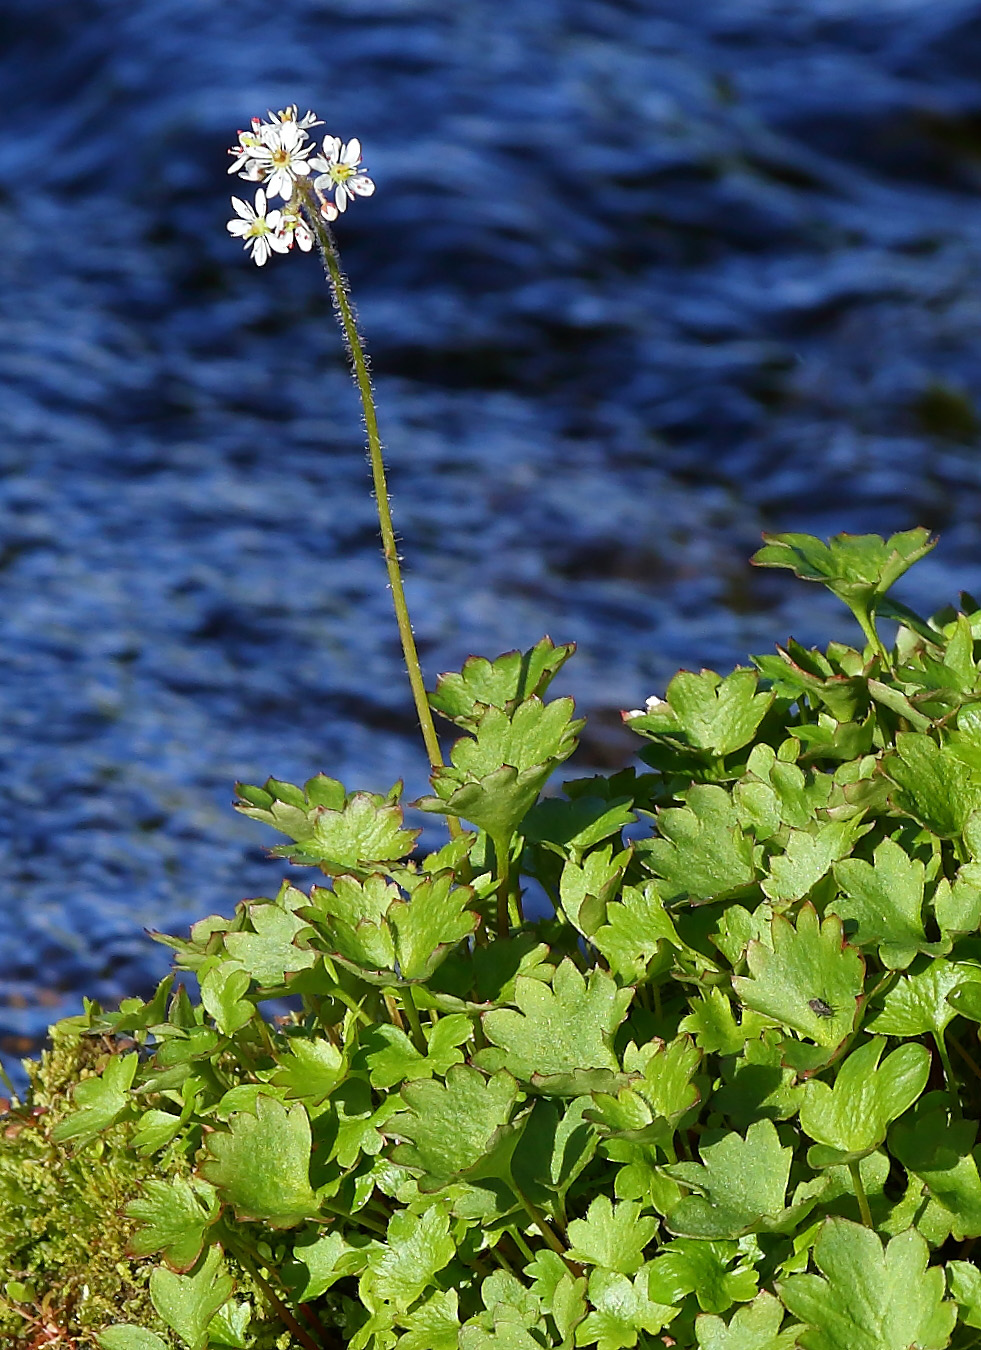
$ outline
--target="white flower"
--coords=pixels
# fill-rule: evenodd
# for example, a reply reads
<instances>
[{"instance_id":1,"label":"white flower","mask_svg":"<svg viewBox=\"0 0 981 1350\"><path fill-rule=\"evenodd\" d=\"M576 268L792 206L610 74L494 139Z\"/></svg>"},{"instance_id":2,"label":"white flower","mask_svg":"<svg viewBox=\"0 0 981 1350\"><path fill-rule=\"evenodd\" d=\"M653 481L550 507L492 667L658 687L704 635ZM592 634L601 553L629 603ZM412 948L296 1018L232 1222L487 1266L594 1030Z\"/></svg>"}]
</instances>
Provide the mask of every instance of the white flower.
<instances>
[{"instance_id":1,"label":"white flower","mask_svg":"<svg viewBox=\"0 0 981 1350\"><path fill-rule=\"evenodd\" d=\"M310 167L307 160L314 148L301 124L286 113L270 114L272 121L264 122L257 118L252 119L252 132L239 132L239 144L228 152L236 157L229 170L250 181L262 181L270 194L290 200L296 179L310 174ZM311 113L301 120L306 123Z\"/></svg>"},{"instance_id":2,"label":"white flower","mask_svg":"<svg viewBox=\"0 0 981 1350\"><path fill-rule=\"evenodd\" d=\"M328 136L323 139L323 154L311 160L309 167L321 175L314 180L314 185L318 192L333 191L336 210L342 212L346 209L348 202L356 196L371 196L375 190L375 185L361 166L361 142L355 138L345 144L337 137Z\"/></svg>"},{"instance_id":3,"label":"white flower","mask_svg":"<svg viewBox=\"0 0 981 1350\"><path fill-rule=\"evenodd\" d=\"M623 719L627 721L644 716L652 712L657 708L665 705L665 701L656 695L652 695L646 701L646 707L644 710L638 709L622 712Z\"/></svg>"},{"instance_id":4,"label":"white flower","mask_svg":"<svg viewBox=\"0 0 981 1350\"><path fill-rule=\"evenodd\" d=\"M297 210L287 209L282 213L282 217L277 234L291 248L295 242L302 251L311 251L314 241L314 236L302 214Z\"/></svg>"},{"instance_id":5,"label":"white flower","mask_svg":"<svg viewBox=\"0 0 981 1350\"><path fill-rule=\"evenodd\" d=\"M323 125L322 120L317 118L313 112L309 110L302 118L298 117L298 111L297 104L292 104L285 109L275 113L270 110L269 115L271 122L281 124L288 121L295 122L300 129L307 130L315 126Z\"/></svg>"},{"instance_id":6,"label":"white flower","mask_svg":"<svg viewBox=\"0 0 981 1350\"><path fill-rule=\"evenodd\" d=\"M263 266L273 252L286 253L291 245L279 235L283 215L282 211L275 209L267 212L266 192L260 188L256 190L254 207L239 198L232 197L232 204L238 218L227 222L228 233L244 239L244 245L258 266Z\"/></svg>"}]
</instances>

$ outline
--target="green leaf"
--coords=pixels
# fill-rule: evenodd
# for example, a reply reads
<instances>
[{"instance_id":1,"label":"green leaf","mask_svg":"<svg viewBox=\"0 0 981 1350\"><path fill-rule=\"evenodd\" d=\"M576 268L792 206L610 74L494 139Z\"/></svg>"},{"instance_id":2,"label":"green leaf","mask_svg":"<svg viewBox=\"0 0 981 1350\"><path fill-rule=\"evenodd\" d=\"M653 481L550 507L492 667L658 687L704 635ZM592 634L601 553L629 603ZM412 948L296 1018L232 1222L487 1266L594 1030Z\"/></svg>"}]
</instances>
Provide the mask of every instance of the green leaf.
<instances>
[{"instance_id":1,"label":"green leaf","mask_svg":"<svg viewBox=\"0 0 981 1350\"><path fill-rule=\"evenodd\" d=\"M581 863L570 859L563 865L559 880L559 896L565 917L583 936L590 938L604 920L607 904L619 891L629 856L627 850L614 853L613 846L609 844L589 852Z\"/></svg>"},{"instance_id":2,"label":"green leaf","mask_svg":"<svg viewBox=\"0 0 981 1350\"><path fill-rule=\"evenodd\" d=\"M758 875L753 859L753 840L741 830L735 805L729 793L717 785L696 785L687 792L685 807L659 810L657 824L661 837L637 843L637 855L670 884L671 898L683 896L702 902L734 896L751 886Z\"/></svg>"},{"instance_id":3,"label":"green leaf","mask_svg":"<svg viewBox=\"0 0 981 1350\"><path fill-rule=\"evenodd\" d=\"M471 935L479 924L479 915L466 907L475 899L471 887L454 885L454 874L448 870L424 878L414 889L410 902L398 900L389 909L387 918L395 934L395 948L402 977L407 980L423 980L429 977L452 947Z\"/></svg>"},{"instance_id":4,"label":"green leaf","mask_svg":"<svg viewBox=\"0 0 981 1350\"><path fill-rule=\"evenodd\" d=\"M625 1016L634 992L631 988L619 989L609 975L598 969L590 970L588 983L568 957L556 969L551 987L536 979L519 976L516 982L515 1000L518 1010L507 1008L494 1009L484 1014L482 1020L486 1039L505 1050L504 1064L518 1079L546 1086L551 1075L563 1075L578 1069L620 1069L612 1048L613 1035Z\"/></svg>"},{"instance_id":5,"label":"green leaf","mask_svg":"<svg viewBox=\"0 0 981 1350\"><path fill-rule=\"evenodd\" d=\"M917 1044L905 1044L893 1051L880 1066L879 1061L885 1046L884 1039L877 1037L855 1049L844 1059L833 1086L816 1079L807 1082L800 1114L801 1127L820 1147L809 1150L808 1161L811 1166L822 1167L853 1162L883 1144L889 1124L903 1114L923 1092L929 1075L931 1060L926 1048Z\"/></svg>"},{"instance_id":6,"label":"green leaf","mask_svg":"<svg viewBox=\"0 0 981 1350\"><path fill-rule=\"evenodd\" d=\"M624 982L635 983L644 979L652 962L662 949L663 944L677 949L683 946L654 881L642 887L625 886L619 899L606 904L606 922L592 933L591 941L606 959L613 973Z\"/></svg>"},{"instance_id":7,"label":"green leaf","mask_svg":"<svg viewBox=\"0 0 981 1350\"><path fill-rule=\"evenodd\" d=\"M784 853L772 856L769 863L769 875L760 883L764 892L773 901L787 901L803 898L828 871L832 864L846 857L851 851L858 837L867 832L870 826L862 824L859 816L848 820L833 820L820 825L816 831L791 830Z\"/></svg>"},{"instance_id":8,"label":"green leaf","mask_svg":"<svg viewBox=\"0 0 981 1350\"><path fill-rule=\"evenodd\" d=\"M895 1126L890 1135L890 1147L902 1165L926 1186L933 1199L951 1214L951 1230L956 1240L981 1236L981 1178L974 1149L977 1127L974 1121L950 1119L949 1103L936 1092L918 1102L916 1111Z\"/></svg>"},{"instance_id":9,"label":"green leaf","mask_svg":"<svg viewBox=\"0 0 981 1350\"><path fill-rule=\"evenodd\" d=\"M396 1350L457 1350L460 1331L457 1290L437 1291L401 1320L407 1329L397 1342Z\"/></svg>"},{"instance_id":10,"label":"green leaf","mask_svg":"<svg viewBox=\"0 0 981 1350\"><path fill-rule=\"evenodd\" d=\"M208 1135L205 1142L211 1157L201 1165L201 1174L216 1187L233 1207L239 1220L262 1220L274 1228L292 1227L317 1213L316 1199L309 1180L311 1145L310 1120L301 1102L290 1108L269 1096L256 1097L255 1114L241 1112L231 1115L229 1132L215 1132Z\"/></svg>"},{"instance_id":11,"label":"green leaf","mask_svg":"<svg viewBox=\"0 0 981 1350\"><path fill-rule=\"evenodd\" d=\"M430 1078L435 1074L443 1076L452 1065L460 1063L464 1057L459 1047L472 1038L473 1030L470 1020L465 1014L449 1014L425 1029L427 1040L427 1054L423 1057L401 1029L383 1023L375 1024L360 1036L360 1048L364 1054L372 1087L385 1089L408 1080Z\"/></svg>"},{"instance_id":12,"label":"green leaf","mask_svg":"<svg viewBox=\"0 0 981 1350\"><path fill-rule=\"evenodd\" d=\"M451 765L435 769L431 778L437 796L421 798L414 806L423 810L459 816L471 821L495 839L508 839L535 802L551 771L573 753L583 721L572 719L573 701L568 697L545 704L533 697L520 704L511 715L492 707L480 716L476 737L460 738L450 750Z\"/></svg>"},{"instance_id":13,"label":"green leaf","mask_svg":"<svg viewBox=\"0 0 981 1350\"><path fill-rule=\"evenodd\" d=\"M975 781L970 769L947 748L939 746L928 734L901 731L896 737L896 750L882 758L881 771L897 786L891 796L891 803L941 838L955 838L962 835L970 814L981 807L981 783Z\"/></svg>"},{"instance_id":14,"label":"green leaf","mask_svg":"<svg viewBox=\"0 0 981 1350\"><path fill-rule=\"evenodd\" d=\"M796 1343L798 1329L795 1325L780 1332L784 1314L783 1306L770 1294L763 1290L751 1303L737 1310L727 1326L719 1316L699 1314L694 1324L700 1350L792 1350Z\"/></svg>"},{"instance_id":15,"label":"green leaf","mask_svg":"<svg viewBox=\"0 0 981 1350\"><path fill-rule=\"evenodd\" d=\"M667 1228L677 1235L704 1238L736 1238L752 1230L773 1231L785 1218L785 1199L793 1150L781 1146L775 1126L767 1119L751 1125L744 1139L734 1132L700 1148L701 1163L679 1163L664 1169L673 1179L700 1193L683 1198L667 1218Z\"/></svg>"},{"instance_id":16,"label":"green leaf","mask_svg":"<svg viewBox=\"0 0 981 1350\"><path fill-rule=\"evenodd\" d=\"M402 1310L408 1309L425 1291L434 1280L434 1276L456 1256L456 1245L449 1231L450 1223L447 1212L434 1204L420 1215L407 1210L396 1211L390 1220L385 1244L371 1250L368 1257L368 1267L360 1281L359 1290L368 1307L375 1308L380 1300Z\"/></svg>"},{"instance_id":17,"label":"green leaf","mask_svg":"<svg viewBox=\"0 0 981 1350\"><path fill-rule=\"evenodd\" d=\"M251 982L250 975L240 967L227 964L212 967L201 983L201 1002L215 1020L219 1029L224 1035L232 1036L252 1019L256 1010L254 1004L242 997L249 990Z\"/></svg>"},{"instance_id":18,"label":"green leaf","mask_svg":"<svg viewBox=\"0 0 981 1350\"><path fill-rule=\"evenodd\" d=\"M476 1069L463 1065L455 1065L448 1070L445 1084L424 1079L408 1083L402 1088L402 1095L410 1110L392 1115L385 1126L385 1133L406 1141L397 1145L392 1154L394 1163L420 1170L419 1187L425 1191L442 1189L455 1177L470 1170L491 1152L500 1132L509 1122L518 1096L518 1087L512 1075L502 1070L488 1079Z\"/></svg>"},{"instance_id":19,"label":"green leaf","mask_svg":"<svg viewBox=\"0 0 981 1350\"><path fill-rule=\"evenodd\" d=\"M293 835L297 842L272 849L273 854L301 864L317 865L331 873L372 870L372 865L400 859L410 854L421 831L403 829L403 813L401 808L369 793L360 792L352 795L341 810L319 805L310 808L302 834ZM275 821L269 821L279 828L284 827ZM244 814L255 815L254 811L246 810Z\"/></svg>"},{"instance_id":20,"label":"green leaf","mask_svg":"<svg viewBox=\"0 0 981 1350\"><path fill-rule=\"evenodd\" d=\"M130 1104L129 1092L138 1064L138 1054L111 1055L100 1077L85 1079L77 1083L74 1092L75 1110L55 1125L51 1132L52 1141L59 1144L73 1141L80 1147L94 1139L122 1116Z\"/></svg>"},{"instance_id":21,"label":"green leaf","mask_svg":"<svg viewBox=\"0 0 981 1350\"><path fill-rule=\"evenodd\" d=\"M130 1239L127 1251L137 1259L159 1252L172 1269L185 1272L195 1264L204 1245L206 1231L218 1216L219 1206L212 1187L200 1181L189 1181L182 1177L174 1177L168 1180L149 1178L143 1183L143 1194L126 1206L125 1213L143 1224Z\"/></svg>"},{"instance_id":22,"label":"green leaf","mask_svg":"<svg viewBox=\"0 0 981 1350\"><path fill-rule=\"evenodd\" d=\"M913 1345L921 1350L940 1350L947 1345L957 1316L955 1304L943 1301L944 1277L941 1267L927 1268L929 1250L925 1241L912 1227L892 1239L884 1252L879 1239L871 1229L834 1216L824 1223L814 1249L814 1261L821 1274L792 1274L778 1284L778 1294L790 1312L808 1326L798 1333L798 1344L805 1350L909 1350Z\"/></svg>"},{"instance_id":23,"label":"green leaf","mask_svg":"<svg viewBox=\"0 0 981 1350\"><path fill-rule=\"evenodd\" d=\"M755 565L788 568L801 578L820 582L846 603L866 631L870 616L885 593L914 563L924 557L936 544L926 529L917 528L890 536L888 540L876 535L858 535L840 534L832 537L827 545L812 536L798 533L764 534L765 545L751 559Z\"/></svg>"},{"instance_id":24,"label":"green leaf","mask_svg":"<svg viewBox=\"0 0 981 1350\"><path fill-rule=\"evenodd\" d=\"M624 1053L624 1067L628 1073L639 1072L643 1077L637 1088L656 1114L674 1123L699 1100L699 1090L692 1081L701 1061L701 1054L689 1036L681 1035L668 1044L658 1041L652 1041L638 1047L629 1044Z\"/></svg>"},{"instance_id":25,"label":"green leaf","mask_svg":"<svg viewBox=\"0 0 981 1350\"><path fill-rule=\"evenodd\" d=\"M590 1204L585 1218L572 1220L567 1227L571 1246L568 1254L571 1259L628 1275L634 1274L644 1263L644 1251L657 1231L657 1220L649 1216L642 1217L640 1205L629 1200L614 1205L606 1195L598 1195Z\"/></svg>"},{"instance_id":26,"label":"green leaf","mask_svg":"<svg viewBox=\"0 0 981 1350\"><path fill-rule=\"evenodd\" d=\"M692 1011L679 1022L679 1030L690 1033L702 1052L729 1055L738 1053L742 1049L745 1039L745 1032L736 1023L731 1003L719 987L710 987L701 992L692 1004Z\"/></svg>"},{"instance_id":27,"label":"green leaf","mask_svg":"<svg viewBox=\"0 0 981 1350\"><path fill-rule=\"evenodd\" d=\"M981 981L981 967L939 959L931 961L919 974L902 976L886 994L880 1011L866 1023L866 1029L874 1034L913 1037L928 1033L939 1036L957 1014L955 1008L948 1002L947 995L960 985Z\"/></svg>"},{"instance_id":28,"label":"green leaf","mask_svg":"<svg viewBox=\"0 0 981 1350\"><path fill-rule=\"evenodd\" d=\"M732 978L733 987L745 1005L760 1012L826 1048L836 1047L853 1028L857 1001L863 990L864 964L857 951L844 942L841 919L830 914L821 923L813 906L808 902L801 907L796 928L783 915L774 915L771 924L772 949L757 939L749 944L746 955L750 976Z\"/></svg>"},{"instance_id":29,"label":"green leaf","mask_svg":"<svg viewBox=\"0 0 981 1350\"><path fill-rule=\"evenodd\" d=\"M511 1176L522 1194L537 1204L550 1206L558 1196L561 1200L595 1154L597 1137L590 1115L593 1099L583 1095L566 1104L554 1099L539 1097L534 1103L511 1162Z\"/></svg>"},{"instance_id":30,"label":"green leaf","mask_svg":"<svg viewBox=\"0 0 981 1350\"><path fill-rule=\"evenodd\" d=\"M959 1320L967 1326L977 1329L981 1327L981 1270L970 1262L954 1259L947 1264L949 1290L958 1304Z\"/></svg>"},{"instance_id":31,"label":"green leaf","mask_svg":"<svg viewBox=\"0 0 981 1350\"><path fill-rule=\"evenodd\" d=\"M650 1265L650 1294L656 1299L667 1304L681 1304L689 1294L695 1293L699 1308L706 1312L719 1313L726 1311L736 1302L754 1298L758 1288L758 1277L754 1269L745 1263L735 1242L679 1239L668 1244Z\"/></svg>"},{"instance_id":32,"label":"green leaf","mask_svg":"<svg viewBox=\"0 0 981 1350\"><path fill-rule=\"evenodd\" d=\"M750 742L773 702L773 693L757 693L758 677L756 670L739 668L723 679L714 672L703 669L699 674L681 670L671 681L666 692L666 699L639 717L631 717L627 723L631 730L654 737L666 736L694 749L707 751L719 758L741 748Z\"/></svg>"},{"instance_id":33,"label":"green leaf","mask_svg":"<svg viewBox=\"0 0 981 1350\"><path fill-rule=\"evenodd\" d=\"M97 1334L97 1341L102 1350L168 1350L166 1343L155 1333L133 1325L117 1324Z\"/></svg>"},{"instance_id":34,"label":"green leaf","mask_svg":"<svg viewBox=\"0 0 981 1350\"><path fill-rule=\"evenodd\" d=\"M877 944L884 964L891 969L906 968L926 940L922 917L925 867L919 860L910 857L899 844L887 838L875 848L873 864L854 858L842 859L834 864L835 879L845 894L830 903L829 910L858 927L849 940L856 946Z\"/></svg>"},{"instance_id":35,"label":"green leaf","mask_svg":"<svg viewBox=\"0 0 981 1350\"><path fill-rule=\"evenodd\" d=\"M150 1294L153 1305L161 1319L176 1332L189 1350L207 1350L209 1323L232 1294L233 1280L224 1271L220 1246L211 1246L195 1273L190 1275L176 1274L161 1267L155 1268L150 1277Z\"/></svg>"},{"instance_id":36,"label":"green leaf","mask_svg":"<svg viewBox=\"0 0 981 1350\"><path fill-rule=\"evenodd\" d=\"M556 673L575 651L575 644L555 645L547 636L526 652L512 651L501 655L492 662L480 657L470 656L460 672L443 673L438 676L436 690L428 695L431 708L447 719L467 729L475 729L485 708L490 707L511 711L520 703L534 696L541 698Z\"/></svg>"},{"instance_id":37,"label":"green leaf","mask_svg":"<svg viewBox=\"0 0 981 1350\"><path fill-rule=\"evenodd\" d=\"M632 1279L621 1273L597 1267L590 1275L588 1288L589 1302L593 1309L576 1330L576 1346L596 1345L598 1350L622 1350L637 1345L640 1333L644 1331L655 1334L669 1324L678 1313L678 1309L658 1303L649 1295L649 1270L642 1270Z\"/></svg>"},{"instance_id":38,"label":"green leaf","mask_svg":"<svg viewBox=\"0 0 981 1350\"><path fill-rule=\"evenodd\" d=\"M342 1052L326 1039L311 1040L300 1037L290 1037L290 1051L280 1058L278 1067L269 1080L274 1085L286 1088L288 1099L302 1099L315 1103L323 1102L346 1076L347 1066Z\"/></svg>"},{"instance_id":39,"label":"green leaf","mask_svg":"<svg viewBox=\"0 0 981 1350\"><path fill-rule=\"evenodd\" d=\"M627 796L611 798L584 795L573 799L547 798L537 803L522 820L522 833L528 843L543 843L561 848L568 855L580 858L585 851L620 831L623 827L636 821L637 817L630 809L632 798Z\"/></svg>"},{"instance_id":40,"label":"green leaf","mask_svg":"<svg viewBox=\"0 0 981 1350\"><path fill-rule=\"evenodd\" d=\"M363 1271L367 1261L367 1251L363 1248L357 1249L349 1245L338 1231L319 1234L315 1231L303 1234L294 1245L292 1257L283 1267L283 1277L297 1302L308 1302L318 1298L340 1279Z\"/></svg>"},{"instance_id":41,"label":"green leaf","mask_svg":"<svg viewBox=\"0 0 981 1350\"><path fill-rule=\"evenodd\" d=\"M224 939L225 948L231 958L262 986L276 986L284 983L287 975L313 966L318 958L317 952L294 945L298 936L309 933L309 925L289 910L267 901L248 905L248 915L255 931L227 933Z\"/></svg>"},{"instance_id":42,"label":"green leaf","mask_svg":"<svg viewBox=\"0 0 981 1350\"><path fill-rule=\"evenodd\" d=\"M249 1350L252 1339L249 1333L249 1327L252 1316L252 1309L248 1302L229 1301L219 1311L208 1325L209 1345L228 1347L232 1350Z\"/></svg>"}]
</instances>

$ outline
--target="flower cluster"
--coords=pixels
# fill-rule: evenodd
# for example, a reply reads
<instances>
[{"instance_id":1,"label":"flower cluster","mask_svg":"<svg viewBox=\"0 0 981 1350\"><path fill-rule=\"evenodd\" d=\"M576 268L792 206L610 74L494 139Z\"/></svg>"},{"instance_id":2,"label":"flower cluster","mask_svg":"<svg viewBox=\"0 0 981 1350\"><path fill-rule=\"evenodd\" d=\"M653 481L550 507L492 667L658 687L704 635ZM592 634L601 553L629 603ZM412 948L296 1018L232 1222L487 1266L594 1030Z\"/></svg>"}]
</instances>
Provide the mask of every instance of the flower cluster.
<instances>
[{"instance_id":1,"label":"flower cluster","mask_svg":"<svg viewBox=\"0 0 981 1350\"><path fill-rule=\"evenodd\" d=\"M372 196L376 186L361 164L361 144L357 138L344 143L336 136L324 136L321 154L307 132L323 123L308 111L301 119L296 104L278 112L270 112L268 122L253 117L250 131L238 131L238 143L229 152L234 158L228 172L258 184L253 205L234 196L231 201L237 216L226 225L231 235L242 238L256 264L262 266L273 253L287 253L295 244L307 252L313 247L313 233L301 210L314 204L325 219L333 222L354 198ZM270 200L279 197L286 203L284 208L269 208Z\"/></svg>"}]
</instances>

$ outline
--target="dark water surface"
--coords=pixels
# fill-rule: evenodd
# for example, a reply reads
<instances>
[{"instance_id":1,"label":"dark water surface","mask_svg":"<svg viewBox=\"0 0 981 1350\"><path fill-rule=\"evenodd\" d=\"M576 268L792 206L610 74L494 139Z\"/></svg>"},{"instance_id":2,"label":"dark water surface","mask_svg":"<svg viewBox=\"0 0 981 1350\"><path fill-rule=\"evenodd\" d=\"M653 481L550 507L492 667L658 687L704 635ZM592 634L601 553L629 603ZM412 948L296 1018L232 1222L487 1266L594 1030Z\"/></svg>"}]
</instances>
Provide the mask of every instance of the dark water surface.
<instances>
[{"instance_id":1,"label":"dark water surface","mask_svg":"<svg viewBox=\"0 0 981 1350\"><path fill-rule=\"evenodd\" d=\"M621 764L630 753L616 711L660 689L677 666L726 668L793 632L805 642L850 636L850 620L804 584L746 567L762 529L894 531L920 522L943 532L941 547L907 582L905 598L928 609L981 582L981 463L975 402L981 375L981 4L952 0L454 0L239 0L235 5L189 0L7 0L0 12L0 226L0 603L3 617L0 1051L21 1052L85 992L108 1001L145 988L168 964L142 928L176 929L278 884L259 832L229 810L232 781L329 773L377 791L404 775L413 796L425 787L367 487L357 406L315 258L291 255L257 271L228 235L227 147L251 115L297 101L343 137L360 136L379 192L352 209L337 230L372 355L421 652L429 673L550 635L580 644L562 684L592 716L582 764Z\"/></svg>"}]
</instances>

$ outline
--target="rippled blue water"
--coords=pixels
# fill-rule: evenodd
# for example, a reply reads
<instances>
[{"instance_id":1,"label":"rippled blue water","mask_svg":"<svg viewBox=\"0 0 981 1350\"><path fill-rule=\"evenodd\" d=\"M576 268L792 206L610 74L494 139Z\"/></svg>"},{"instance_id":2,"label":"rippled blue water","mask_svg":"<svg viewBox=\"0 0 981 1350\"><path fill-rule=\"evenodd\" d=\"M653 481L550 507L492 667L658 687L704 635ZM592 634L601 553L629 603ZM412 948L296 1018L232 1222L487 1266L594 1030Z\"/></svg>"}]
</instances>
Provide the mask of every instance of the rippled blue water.
<instances>
[{"instance_id":1,"label":"rippled blue water","mask_svg":"<svg viewBox=\"0 0 981 1350\"><path fill-rule=\"evenodd\" d=\"M362 142L379 193L350 212L337 231L373 356L418 637L430 673L551 634L580 644L563 684L593 716L583 763L619 764L630 754L615 710L637 704L682 665L726 667L792 632L804 641L849 635L849 621L799 582L747 569L761 529L892 530L920 522L943 531L941 547L910 579L905 598L929 608L980 582L981 467L972 409L981 345L981 5L953 0L656 0L295 0L209 5L197 0L8 0L0 17L0 79L5 90L0 203L0 601L3 613L0 1048L25 1049L84 992L109 1000L145 987L167 964L142 927L175 928L277 885L256 829L229 811L232 781L331 773L379 791L403 774L413 794L425 787L368 495L357 409L315 258L277 258L259 273L227 236L227 147L251 115L295 101Z\"/></svg>"}]
</instances>

